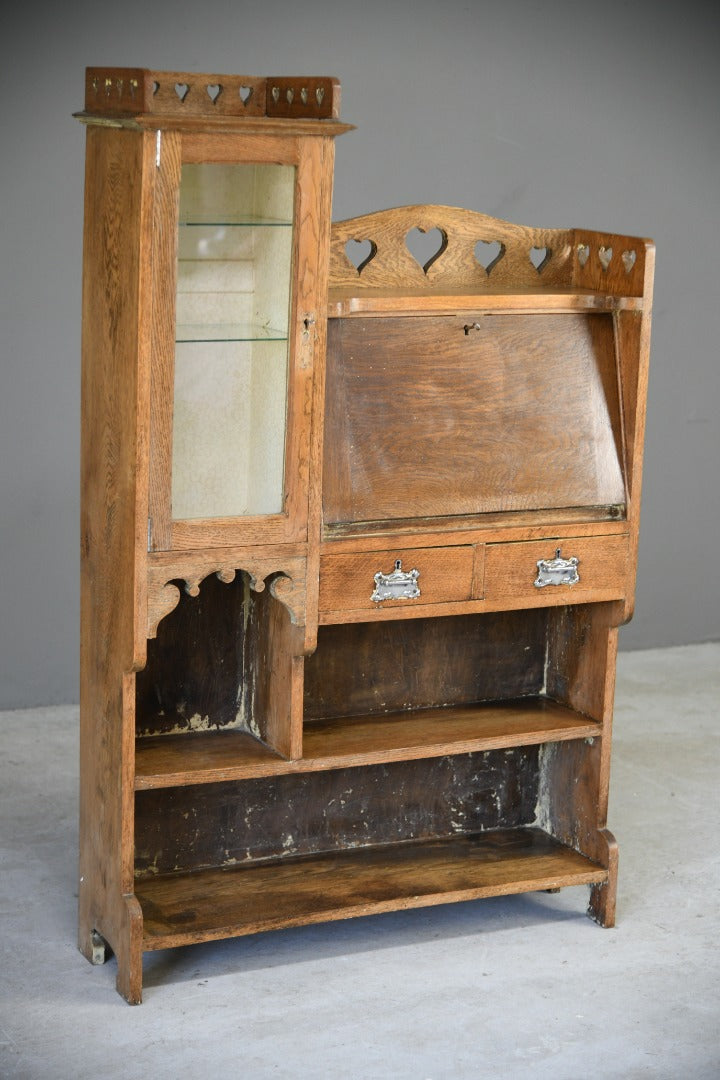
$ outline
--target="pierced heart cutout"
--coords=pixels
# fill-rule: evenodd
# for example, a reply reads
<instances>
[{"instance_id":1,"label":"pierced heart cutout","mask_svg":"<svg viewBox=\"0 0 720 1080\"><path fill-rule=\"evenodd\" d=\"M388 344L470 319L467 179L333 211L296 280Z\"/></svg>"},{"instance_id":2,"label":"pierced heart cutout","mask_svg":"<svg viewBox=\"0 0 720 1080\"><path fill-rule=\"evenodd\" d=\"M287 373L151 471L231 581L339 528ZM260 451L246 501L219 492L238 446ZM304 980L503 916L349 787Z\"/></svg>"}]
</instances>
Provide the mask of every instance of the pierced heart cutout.
<instances>
[{"instance_id":1,"label":"pierced heart cutout","mask_svg":"<svg viewBox=\"0 0 720 1080\"><path fill-rule=\"evenodd\" d=\"M447 245L447 234L437 227L433 227L427 230L417 226L406 234L405 242L409 252L418 263L425 274L446 249Z\"/></svg>"},{"instance_id":2,"label":"pierced heart cutout","mask_svg":"<svg viewBox=\"0 0 720 1080\"><path fill-rule=\"evenodd\" d=\"M174 88L178 98L182 104L185 100L189 92L189 85L186 83L176 83Z\"/></svg>"},{"instance_id":3,"label":"pierced heart cutout","mask_svg":"<svg viewBox=\"0 0 720 1080\"><path fill-rule=\"evenodd\" d=\"M612 247L600 246L598 250L598 258L604 271L607 271L613 256L613 251Z\"/></svg>"},{"instance_id":4,"label":"pierced heart cutout","mask_svg":"<svg viewBox=\"0 0 720 1080\"><path fill-rule=\"evenodd\" d=\"M254 89L250 86L239 86L239 94L241 101L246 106L251 97Z\"/></svg>"},{"instance_id":5,"label":"pierced heart cutout","mask_svg":"<svg viewBox=\"0 0 720 1080\"><path fill-rule=\"evenodd\" d=\"M636 259L636 251L633 249L623 251L621 257L623 265L627 274L629 274L635 265Z\"/></svg>"},{"instance_id":6,"label":"pierced heart cutout","mask_svg":"<svg viewBox=\"0 0 720 1080\"><path fill-rule=\"evenodd\" d=\"M213 103L214 104L216 103L219 97L222 92L222 86L218 84L208 84L206 88L208 95Z\"/></svg>"},{"instance_id":7,"label":"pierced heart cutout","mask_svg":"<svg viewBox=\"0 0 720 1080\"><path fill-rule=\"evenodd\" d=\"M585 244L579 244L577 247L577 256L580 267L584 267L588 260L590 253L589 245Z\"/></svg>"},{"instance_id":8,"label":"pierced heart cutout","mask_svg":"<svg viewBox=\"0 0 720 1080\"><path fill-rule=\"evenodd\" d=\"M475 246L474 253L475 258L485 271L489 275L505 253L505 246L498 241L491 241L479 240Z\"/></svg>"},{"instance_id":9,"label":"pierced heart cutout","mask_svg":"<svg viewBox=\"0 0 720 1080\"><path fill-rule=\"evenodd\" d=\"M529 259L536 270L540 275L549 261L552 254L551 249L545 246L533 246L529 252Z\"/></svg>"},{"instance_id":10,"label":"pierced heart cutout","mask_svg":"<svg viewBox=\"0 0 720 1080\"><path fill-rule=\"evenodd\" d=\"M348 258L360 275L364 269L375 256L377 252L377 247L375 243L368 239L359 240L355 239L349 239L345 246L345 251Z\"/></svg>"}]
</instances>

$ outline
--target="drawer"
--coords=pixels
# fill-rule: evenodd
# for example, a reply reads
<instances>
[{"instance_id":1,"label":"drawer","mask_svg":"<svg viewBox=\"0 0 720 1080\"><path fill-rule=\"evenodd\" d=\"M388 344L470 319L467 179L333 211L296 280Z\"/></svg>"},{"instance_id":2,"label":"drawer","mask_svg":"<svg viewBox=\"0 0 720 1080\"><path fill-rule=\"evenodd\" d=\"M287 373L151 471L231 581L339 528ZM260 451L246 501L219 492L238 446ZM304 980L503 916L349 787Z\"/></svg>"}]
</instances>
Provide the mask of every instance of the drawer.
<instances>
[{"instance_id":1,"label":"drawer","mask_svg":"<svg viewBox=\"0 0 720 1080\"><path fill-rule=\"evenodd\" d=\"M322 556L320 566L319 612L359 610L382 610L390 607L419 606L467 600L472 597L475 548L469 545L438 548L409 548Z\"/></svg>"},{"instance_id":2,"label":"drawer","mask_svg":"<svg viewBox=\"0 0 720 1080\"><path fill-rule=\"evenodd\" d=\"M624 597L627 587L628 551L628 535L615 535L510 543L491 544L486 547L485 572L485 600L490 601L509 600L537 605L596 600L612 600Z\"/></svg>"}]
</instances>

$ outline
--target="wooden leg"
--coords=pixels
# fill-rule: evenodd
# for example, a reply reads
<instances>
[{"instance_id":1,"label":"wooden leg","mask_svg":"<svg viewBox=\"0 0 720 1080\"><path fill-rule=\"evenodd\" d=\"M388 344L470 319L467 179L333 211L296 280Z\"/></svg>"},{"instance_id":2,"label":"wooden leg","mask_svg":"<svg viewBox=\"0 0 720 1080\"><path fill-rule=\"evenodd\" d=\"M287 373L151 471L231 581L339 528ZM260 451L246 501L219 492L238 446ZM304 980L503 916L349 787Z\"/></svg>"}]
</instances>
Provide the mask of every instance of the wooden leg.
<instances>
[{"instance_id":1,"label":"wooden leg","mask_svg":"<svg viewBox=\"0 0 720 1080\"><path fill-rule=\"evenodd\" d=\"M606 845L606 864L608 868L608 881L592 887L588 909L588 916L602 926L607 928L615 926L618 861L618 848L615 839L608 830L602 830L600 834Z\"/></svg>"},{"instance_id":2,"label":"wooden leg","mask_svg":"<svg viewBox=\"0 0 720 1080\"><path fill-rule=\"evenodd\" d=\"M118 931L108 931L113 940L112 946L99 931L92 927L86 927L81 919L78 941L79 949L89 962L95 965L104 964L113 953L117 961L117 971L116 986L119 993L131 1004L140 1004L142 1000L142 915L140 907L135 897L123 897L123 907Z\"/></svg>"},{"instance_id":3,"label":"wooden leg","mask_svg":"<svg viewBox=\"0 0 720 1080\"><path fill-rule=\"evenodd\" d=\"M125 898L126 927L120 936L121 942L116 951L118 967L116 985L118 992L131 1005L142 1003L142 960L143 956L142 939L142 914L139 903L133 895Z\"/></svg>"}]
</instances>

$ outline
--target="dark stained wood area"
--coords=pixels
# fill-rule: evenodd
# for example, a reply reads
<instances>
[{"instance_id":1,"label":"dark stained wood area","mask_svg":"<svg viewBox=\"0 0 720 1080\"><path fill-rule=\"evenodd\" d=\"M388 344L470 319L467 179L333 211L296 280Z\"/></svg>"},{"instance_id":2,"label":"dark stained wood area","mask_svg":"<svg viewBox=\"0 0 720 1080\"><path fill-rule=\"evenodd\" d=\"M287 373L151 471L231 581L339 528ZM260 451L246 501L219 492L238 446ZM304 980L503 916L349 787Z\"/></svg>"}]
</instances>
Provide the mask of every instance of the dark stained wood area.
<instances>
[{"instance_id":1,"label":"dark stained wood area","mask_svg":"<svg viewBox=\"0 0 720 1080\"><path fill-rule=\"evenodd\" d=\"M234 581L225 584L212 574L202 582L198 596L188 596L180 582L181 600L173 612L160 622L156 638L148 641L147 665L136 677L136 728L138 735L229 726L248 726L242 719L242 704L239 691L252 677L252 664L248 655L251 634L246 631L255 624L245 615L248 608L252 609L254 601L247 585L247 576L239 572Z\"/></svg>"},{"instance_id":2,"label":"dark stained wood area","mask_svg":"<svg viewBox=\"0 0 720 1080\"><path fill-rule=\"evenodd\" d=\"M291 858L247 867L150 878L136 881L136 892L144 915L144 949L150 950L266 930L483 897L605 881L608 871L535 829L489 831L475 836L324 854L307 858Z\"/></svg>"},{"instance_id":3,"label":"dark stained wood area","mask_svg":"<svg viewBox=\"0 0 720 1080\"><path fill-rule=\"evenodd\" d=\"M612 317L604 314L510 315L469 315L331 320L329 325L323 500L326 523L370 521L557 508L625 504L620 415Z\"/></svg>"},{"instance_id":4,"label":"dark stained wood area","mask_svg":"<svg viewBox=\"0 0 720 1080\"><path fill-rule=\"evenodd\" d=\"M317 651L305 664L305 720L433 707L451 703L459 705L516 698L540 693L543 684L547 611L540 609L533 611L327 626L319 629Z\"/></svg>"},{"instance_id":5,"label":"dark stained wood area","mask_svg":"<svg viewBox=\"0 0 720 1080\"><path fill-rule=\"evenodd\" d=\"M534 820L538 791L538 746L373 765L363 769L352 768L136 793L136 872L139 876L250 862L254 860L472 833L485 828L516 827L530 824Z\"/></svg>"}]
</instances>

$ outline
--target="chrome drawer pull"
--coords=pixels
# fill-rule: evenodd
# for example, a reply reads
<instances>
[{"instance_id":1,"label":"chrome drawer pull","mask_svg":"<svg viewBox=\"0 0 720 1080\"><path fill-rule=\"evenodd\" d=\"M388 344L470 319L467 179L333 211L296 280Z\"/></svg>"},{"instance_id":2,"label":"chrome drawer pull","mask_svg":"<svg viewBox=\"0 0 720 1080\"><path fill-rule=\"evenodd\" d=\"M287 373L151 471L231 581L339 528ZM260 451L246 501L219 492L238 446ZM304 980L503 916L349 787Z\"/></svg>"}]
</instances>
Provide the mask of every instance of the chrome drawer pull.
<instances>
[{"instance_id":1,"label":"chrome drawer pull","mask_svg":"<svg viewBox=\"0 0 720 1080\"><path fill-rule=\"evenodd\" d=\"M580 581L577 568L580 560L576 557L566 559L561 556L561 549L557 548L555 558L548 560L537 560L538 574L534 584L538 589L549 585L560 586L572 586Z\"/></svg>"},{"instance_id":2,"label":"chrome drawer pull","mask_svg":"<svg viewBox=\"0 0 720 1080\"><path fill-rule=\"evenodd\" d=\"M375 588L370 599L377 603L391 599L415 599L421 595L418 580L420 572L415 568L408 572L402 570L402 560L396 560L394 569L389 575L378 571L374 576Z\"/></svg>"}]
</instances>

